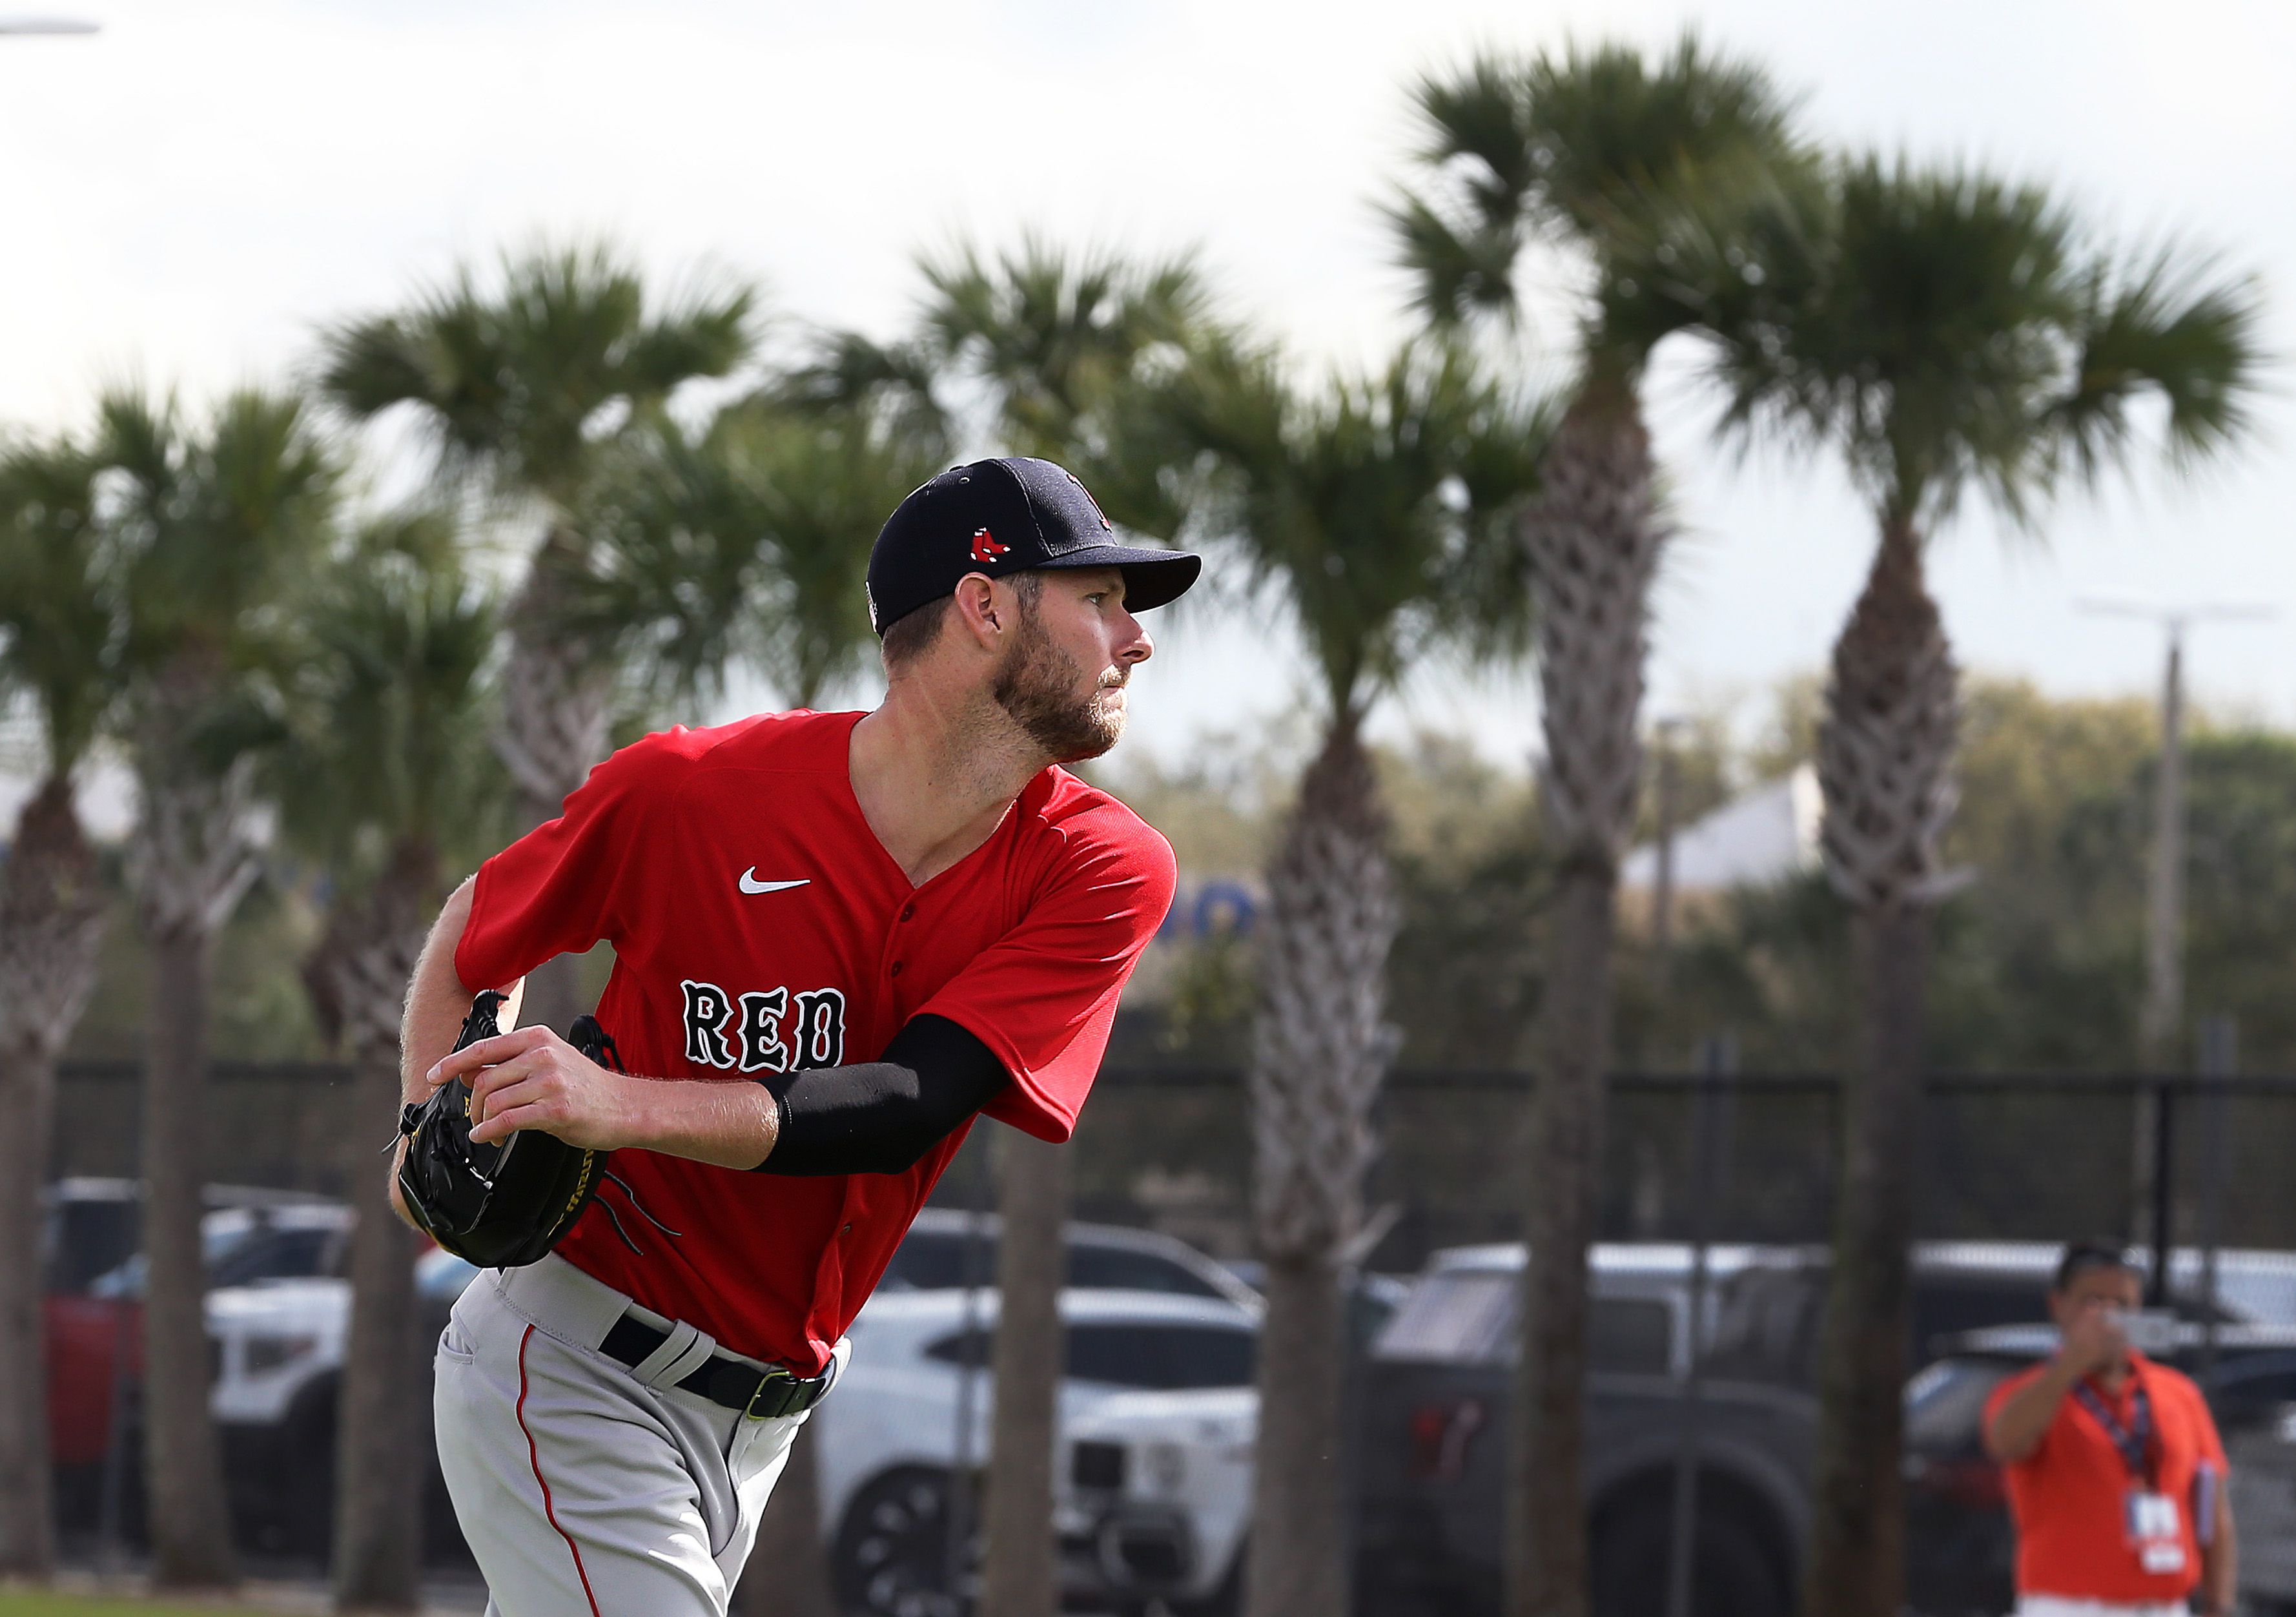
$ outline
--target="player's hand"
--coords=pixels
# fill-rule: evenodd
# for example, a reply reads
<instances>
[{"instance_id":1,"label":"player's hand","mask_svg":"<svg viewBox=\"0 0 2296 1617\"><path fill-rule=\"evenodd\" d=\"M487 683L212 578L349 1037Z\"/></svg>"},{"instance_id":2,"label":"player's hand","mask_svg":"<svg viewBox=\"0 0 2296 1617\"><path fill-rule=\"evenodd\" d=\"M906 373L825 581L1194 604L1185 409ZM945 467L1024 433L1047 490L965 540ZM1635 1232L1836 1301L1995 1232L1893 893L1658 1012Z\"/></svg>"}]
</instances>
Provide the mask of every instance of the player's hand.
<instances>
[{"instance_id":1,"label":"player's hand","mask_svg":"<svg viewBox=\"0 0 2296 1617\"><path fill-rule=\"evenodd\" d=\"M2099 1304L2083 1309L2063 1331L2058 1357L2072 1372L2084 1376L2107 1368L2125 1358L2129 1345L2126 1330L2114 1310Z\"/></svg>"},{"instance_id":2,"label":"player's hand","mask_svg":"<svg viewBox=\"0 0 2296 1617\"><path fill-rule=\"evenodd\" d=\"M579 1148L610 1150L631 1143L636 1134L636 1081L591 1063L551 1029L537 1025L481 1039L441 1059L425 1076L433 1088L460 1077L472 1090L471 1140L482 1144L494 1144L521 1129L537 1129Z\"/></svg>"}]
</instances>

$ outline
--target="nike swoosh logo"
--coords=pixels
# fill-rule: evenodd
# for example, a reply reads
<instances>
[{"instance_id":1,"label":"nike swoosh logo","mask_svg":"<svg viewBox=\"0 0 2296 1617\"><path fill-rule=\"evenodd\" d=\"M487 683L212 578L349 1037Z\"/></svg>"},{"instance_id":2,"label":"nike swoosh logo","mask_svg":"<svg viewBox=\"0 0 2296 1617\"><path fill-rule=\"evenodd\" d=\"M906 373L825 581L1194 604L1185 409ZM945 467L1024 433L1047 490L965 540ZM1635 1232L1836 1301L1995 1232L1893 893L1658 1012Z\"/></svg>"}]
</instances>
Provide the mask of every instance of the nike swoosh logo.
<instances>
[{"instance_id":1,"label":"nike swoosh logo","mask_svg":"<svg viewBox=\"0 0 2296 1617\"><path fill-rule=\"evenodd\" d=\"M739 880L739 890L745 894L765 894L809 885L809 879L771 882L756 881L753 866L743 872Z\"/></svg>"}]
</instances>

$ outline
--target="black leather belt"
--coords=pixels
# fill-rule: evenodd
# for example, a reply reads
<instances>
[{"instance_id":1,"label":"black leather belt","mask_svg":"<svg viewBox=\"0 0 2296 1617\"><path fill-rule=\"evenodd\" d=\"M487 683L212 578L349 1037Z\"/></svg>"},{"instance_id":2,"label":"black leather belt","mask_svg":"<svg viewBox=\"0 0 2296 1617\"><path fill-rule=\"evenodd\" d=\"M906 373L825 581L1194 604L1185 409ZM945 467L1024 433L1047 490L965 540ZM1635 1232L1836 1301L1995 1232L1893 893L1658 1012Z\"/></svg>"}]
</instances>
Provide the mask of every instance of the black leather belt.
<instances>
[{"instance_id":1,"label":"black leather belt","mask_svg":"<svg viewBox=\"0 0 2296 1617\"><path fill-rule=\"evenodd\" d=\"M762 1370L719 1351L674 1384L753 1418L774 1418L801 1413L821 1401L835 1377L835 1360L818 1377L800 1378L783 1367L773 1366ZM671 1334L626 1313L607 1333L600 1347L607 1355L635 1369L666 1342Z\"/></svg>"}]
</instances>

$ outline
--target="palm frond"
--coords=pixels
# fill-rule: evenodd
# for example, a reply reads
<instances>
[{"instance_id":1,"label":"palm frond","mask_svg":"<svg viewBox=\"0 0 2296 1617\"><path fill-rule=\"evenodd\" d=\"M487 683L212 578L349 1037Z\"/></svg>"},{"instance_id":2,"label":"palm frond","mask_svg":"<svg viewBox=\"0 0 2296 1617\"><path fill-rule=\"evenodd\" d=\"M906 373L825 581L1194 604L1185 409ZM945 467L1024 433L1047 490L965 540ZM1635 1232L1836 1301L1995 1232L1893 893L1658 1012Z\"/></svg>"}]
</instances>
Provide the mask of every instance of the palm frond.
<instances>
[{"instance_id":1,"label":"palm frond","mask_svg":"<svg viewBox=\"0 0 2296 1617\"><path fill-rule=\"evenodd\" d=\"M453 513L422 505L373 517L349 534L304 602L296 628L300 654L281 691L266 744L268 771L290 841L321 862L338 883L371 879L396 850L410 845L452 856L480 851L505 793L502 771L491 748L488 679L495 661L500 603L471 576L468 533Z\"/></svg>"},{"instance_id":2,"label":"palm frond","mask_svg":"<svg viewBox=\"0 0 2296 1617\"><path fill-rule=\"evenodd\" d=\"M1417 280L1416 305L1437 322L1456 321L1470 312L1511 311L1515 260L1537 239L1568 247L1594 268L1598 289L1620 277L1612 257L1628 250L1650 209L1694 196L1718 176L1747 171L1747 184L1770 166L1802 161L1802 145L1792 128L1793 103L1754 62L1713 51L1686 34L1668 55L1652 63L1636 47L1613 43L1515 59L1480 54L1447 77L1423 78L1413 92L1423 126L1421 193L1384 209L1401 263ZM1646 324L1613 330L1590 320L1589 331L1602 344L1622 350L1647 329Z\"/></svg>"},{"instance_id":3,"label":"palm frond","mask_svg":"<svg viewBox=\"0 0 2296 1617\"><path fill-rule=\"evenodd\" d=\"M938 463L947 459L954 434L951 420L936 396L936 359L925 342L915 341L884 343L849 330L817 332L802 358L768 379L754 400L767 408L829 415L857 413L882 421L886 428L916 445L926 459Z\"/></svg>"},{"instance_id":4,"label":"palm frond","mask_svg":"<svg viewBox=\"0 0 2296 1617\"><path fill-rule=\"evenodd\" d=\"M1504 644L1505 603L1468 603L1468 593L1492 587L1505 570L1496 553L1513 545L1501 515L1529 490L1541 435L1537 417L1480 373L1464 347L1438 344L1406 349L1377 374L1332 377L1304 389L1279 353L1221 344L1201 354L1160 398L1175 436L1206 464L1205 525L1234 551L1248 578L1286 600L1323 678L1332 717L1351 719L1445 634L1476 627L1488 649Z\"/></svg>"},{"instance_id":5,"label":"palm frond","mask_svg":"<svg viewBox=\"0 0 2296 1617\"><path fill-rule=\"evenodd\" d=\"M655 409L687 381L727 375L746 359L756 343L757 293L743 283L695 284L655 310L643 274L625 251L603 242L542 244L504 258L486 283L467 265L417 291L401 310L345 323L323 332L317 384L322 393L353 419L365 420L398 405L414 406L448 475L482 474L500 491L539 496L563 505L575 499L604 428Z\"/></svg>"},{"instance_id":6,"label":"palm frond","mask_svg":"<svg viewBox=\"0 0 2296 1617\"><path fill-rule=\"evenodd\" d=\"M1964 166L1928 166L1868 154L1823 173L1779 168L1764 185L1677 199L1622 235L1621 277L1606 291L1605 317L1626 326L1699 330L1724 401L1720 427L1742 447L1765 439L1839 451L1882 523L1934 527L1973 488L2023 527L2066 478L2090 483L2130 452L2135 400L2156 392L2169 403L2169 453L2180 462L2222 449L2243 430L2259 364L2254 288L2167 250L2128 262L2088 239L2070 210L2044 189Z\"/></svg>"},{"instance_id":7,"label":"palm frond","mask_svg":"<svg viewBox=\"0 0 2296 1617\"><path fill-rule=\"evenodd\" d=\"M1396 262L1413 278L1413 305L1430 324L1438 326L1457 324L1480 313L1512 321L1519 311L1513 268L1522 244L1520 226L1454 226L1423 199L1406 195L1382 207L1396 243Z\"/></svg>"},{"instance_id":8,"label":"palm frond","mask_svg":"<svg viewBox=\"0 0 2296 1617\"><path fill-rule=\"evenodd\" d=\"M1092 444L1096 430L1093 415L1113 401L1151 349L1178 347L1204 322L1210 301L1190 254L1137 263L1108 248L1064 249L1030 233L1015 249L992 259L970 242L921 260L919 268L930 290L922 318L928 345L944 370L984 382L994 396L1001 434L1015 452L1067 460Z\"/></svg>"},{"instance_id":9,"label":"palm frond","mask_svg":"<svg viewBox=\"0 0 2296 1617\"><path fill-rule=\"evenodd\" d=\"M2181 467L2221 452L2246 431L2261 364L2259 292L2251 278L2226 278L2213 263L2164 247L2122 267L2099 259L2086 275L2071 337L2078 349L2071 383L2052 410L2068 461L2080 480L2094 483L2128 447L2130 403L2145 392L2158 393L2168 405L2168 450Z\"/></svg>"},{"instance_id":10,"label":"palm frond","mask_svg":"<svg viewBox=\"0 0 2296 1617\"><path fill-rule=\"evenodd\" d=\"M36 708L48 769L67 776L94 740L119 692L121 621L113 556L97 518L97 462L84 447L65 439L11 443L0 451L0 705L16 691L28 694Z\"/></svg>"}]
</instances>

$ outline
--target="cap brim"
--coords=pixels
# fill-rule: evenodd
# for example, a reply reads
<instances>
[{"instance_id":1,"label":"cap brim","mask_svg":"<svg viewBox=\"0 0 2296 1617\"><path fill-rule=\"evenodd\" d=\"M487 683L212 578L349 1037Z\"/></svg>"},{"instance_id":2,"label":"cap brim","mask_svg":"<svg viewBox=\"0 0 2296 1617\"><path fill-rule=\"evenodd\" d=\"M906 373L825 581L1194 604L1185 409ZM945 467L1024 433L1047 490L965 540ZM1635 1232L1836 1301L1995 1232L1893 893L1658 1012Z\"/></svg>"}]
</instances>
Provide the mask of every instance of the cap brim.
<instances>
[{"instance_id":1,"label":"cap brim","mask_svg":"<svg viewBox=\"0 0 2296 1617\"><path fill-rule=\"evenodd\" d=\"M1188 590L1198 579L1203 563L1197 554L1147 547L1105 545L1075 549L1036 564L1044 569L1114 567L1122 570L1125 579L1125 608L1136 612L1167 604Z\"/></svg>"}]
</instances>

